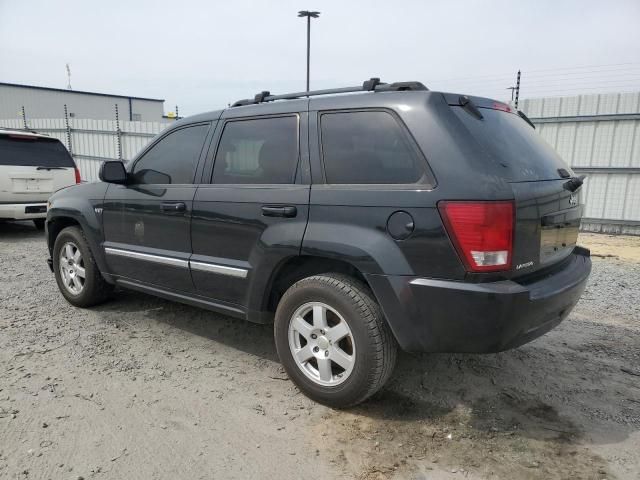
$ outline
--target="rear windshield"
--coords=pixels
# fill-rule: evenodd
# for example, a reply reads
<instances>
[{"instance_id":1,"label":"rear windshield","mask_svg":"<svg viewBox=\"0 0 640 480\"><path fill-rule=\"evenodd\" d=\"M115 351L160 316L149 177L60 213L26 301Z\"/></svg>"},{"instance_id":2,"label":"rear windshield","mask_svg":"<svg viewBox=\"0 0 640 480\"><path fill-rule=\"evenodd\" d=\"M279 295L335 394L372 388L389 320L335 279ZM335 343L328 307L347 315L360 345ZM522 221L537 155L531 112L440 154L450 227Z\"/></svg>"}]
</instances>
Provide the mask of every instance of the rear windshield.
<instances>
[{"instance_id":1,"label":"rear windshield","mask_svg":"<svg viewBox=\"0 0 640 480\"><path fill-rule=\"evenodd\" d=\"M561 179L558 169L565 169L571 173L570 169L553 148L548 145L532 127L516 114L485 108L480 109L483 119L476 118L459 106L453 106L452 109L473 137L493 160L493 168L498 169L496 173L510 181L528 181Z\"/></svg>"},{"instance_id":2,"label":"rear windshield","mask_svg":"<svg viewBox=\"0 0 640 480\"><path fill-rule=\"evenodd\" d=\"M73 160L64 145L58 139L50 139L38 137L22 138L18 138L18 136L0 135L0 165L23 166L62 167L75 167Z\"/></svg>"}]
</instances>

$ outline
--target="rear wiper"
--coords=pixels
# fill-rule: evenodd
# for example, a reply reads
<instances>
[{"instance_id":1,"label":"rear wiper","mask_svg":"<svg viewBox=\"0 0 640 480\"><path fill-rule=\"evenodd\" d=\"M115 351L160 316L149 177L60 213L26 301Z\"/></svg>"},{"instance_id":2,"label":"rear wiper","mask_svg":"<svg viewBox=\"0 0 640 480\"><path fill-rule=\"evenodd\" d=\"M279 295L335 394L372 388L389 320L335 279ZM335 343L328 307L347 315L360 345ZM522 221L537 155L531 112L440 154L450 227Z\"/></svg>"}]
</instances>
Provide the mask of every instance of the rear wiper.
<instances>
[{"instance_id":1,"label":"rear wiper","mask_svg":"<svg viewBox=\"0 0 640 480\"><path fill-rule=\"evenodd\" d=\"M39 166L35 169L38 170L66 170L66 167L53 166L49 167Z\"/></svg>"},{"instance_id":2,"label":"rear wiper","mask_svg":"<svg viewBox=\"0 0 640 480\"><path fill-rule=\"evenodd\" d=\"M478 119L483 119L483 115L475 104L465 95L461 95L458 100L460 106L466 111L473 116Z\"/></svg>"},{"instance_id":3,"label":"rear wiper","mask_svg":"<svg viewBox=\"0 0 640 480\"><path fill-rule=\"evenodd\" d=\"M583 183L585 178L585 174L580 176L572 178L563 184L563 188L571 192L575 192Z\"/></svg>"},{"instance_id":4,"label":"rear wiper","mask_svg":"<svg viewBox=\"0 0 640 480\"><path fill-rule=\"evenodd\" d=\"M525 113L519 110L517 112L519 116L523 119L534 129L536 129L535 125L532 122L526 115Z\"/></svg>"}]
</instances>

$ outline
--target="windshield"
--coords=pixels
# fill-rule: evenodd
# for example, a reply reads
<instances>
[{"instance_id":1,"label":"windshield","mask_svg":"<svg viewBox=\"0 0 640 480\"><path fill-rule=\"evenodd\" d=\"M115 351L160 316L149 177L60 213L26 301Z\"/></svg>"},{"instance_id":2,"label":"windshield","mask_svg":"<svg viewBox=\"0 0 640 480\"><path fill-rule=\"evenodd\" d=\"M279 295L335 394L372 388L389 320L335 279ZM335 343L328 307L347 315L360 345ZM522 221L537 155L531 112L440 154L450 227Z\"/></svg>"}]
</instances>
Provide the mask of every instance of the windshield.
<instances>
[{"instance_id":1,"label":"windshield","mask_svg":"<svg viewBox=\"0 0 640 480\"><path fill-rule=\"evenodd\" d=\"M75 165L72 158L67 150L59 140L51 138L31 137L22 137L6 135L0 135L0 165L23 166L62 167L67 167L74 168Z\"/></svg>"},{"instance_id":2,"label":"windshield","mask_svg":"<svg viewBox=\"0 0 640 480\"><path fill-rule=\"evenodd\" d=\"M565 169L572 174L571 170L558 154L540 136L529 124L517 115L498 110L480 108L483 119L472 116L461 107L453 106L452 109L471 135L480 145L493 161L493 165L487 167L495 168L500 176L506 177L510 182L561 179L558 169Z\"/></svg>"}]
</instances>

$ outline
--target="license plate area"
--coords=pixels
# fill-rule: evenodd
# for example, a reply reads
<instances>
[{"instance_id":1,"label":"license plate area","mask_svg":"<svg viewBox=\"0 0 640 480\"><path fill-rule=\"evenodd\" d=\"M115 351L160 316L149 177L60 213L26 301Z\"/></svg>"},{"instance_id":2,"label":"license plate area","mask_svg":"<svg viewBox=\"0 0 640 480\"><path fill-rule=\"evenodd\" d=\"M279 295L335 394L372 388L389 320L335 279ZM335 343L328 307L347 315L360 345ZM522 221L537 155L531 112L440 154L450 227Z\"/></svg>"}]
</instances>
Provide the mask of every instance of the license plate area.
<instances>
[{"instance_id":1,"label":"license plate area","mask_svg":"<svg viewBox=\"0 0 640 480\"><path fill-rule=\"evenodd\" d=\"M559 260L569 255L576 245L582 213L582 206L578 206L573 208L543 216L541 220L540 253L540 264L546 264L551 263Z\"/></svg>"},{"instance_id":2,"label":"license plate area","mask_svg":"<svg viewBox=\"0 0 640 480\"><path fill-rule=\"evenodd\" d=\"M53 181L49 178L17 178L13 177L13 183L12 193L25 193L40 192L51 193L53 190Z\"/></svg>"},{"instance_id":3,"label":"license plate area","mask_svg":"<svg viewBox=\"0 0 640 480\"><path fill-rule=\"evenodd\" d=\"M573 250L577 243L579 226L579 222L566 225L559 225L543 227L541 232L540 247L540 264L546 264L551 263L559 260L569 255Z\"/></svg>"}]
</instances>

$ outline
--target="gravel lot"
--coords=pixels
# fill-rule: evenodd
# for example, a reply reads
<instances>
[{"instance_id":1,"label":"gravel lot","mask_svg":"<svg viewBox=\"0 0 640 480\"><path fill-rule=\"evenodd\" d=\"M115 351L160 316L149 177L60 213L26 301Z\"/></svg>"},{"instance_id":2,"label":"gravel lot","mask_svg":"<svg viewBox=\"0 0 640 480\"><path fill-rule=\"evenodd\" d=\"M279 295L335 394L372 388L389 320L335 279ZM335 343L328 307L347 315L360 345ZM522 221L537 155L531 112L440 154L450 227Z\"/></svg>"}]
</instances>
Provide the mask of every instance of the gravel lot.
<instances>
[{"instance_id":1,"label":"gravel lot","mask_svg":"<svg viewBox=\"0 0 640 480\"><path fill-rule=\"evenodd\" d=\"M607 246L603 257L594 257L593 275L583 299L567 321L546 336L517 350L489 355L401 355L392 382L369 402L350 411L337 411L309 402L289 381L277 361L271 327L249 324L137 293L121 292L113 301L92 310L75 309L64 301L44 260L47 255L43 235L26 223L0 223L0 479L171 479L254 478L459 479L640 478L640 238L587 235L581 241L588 246Z\"/></svg>"}]
</instances>

